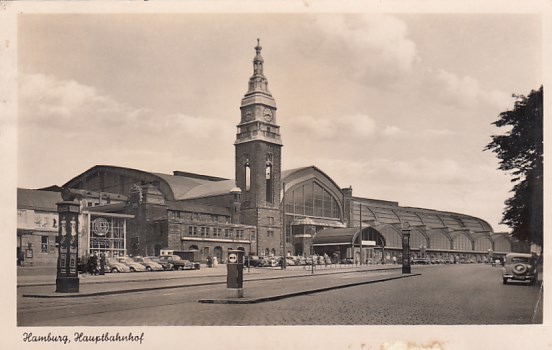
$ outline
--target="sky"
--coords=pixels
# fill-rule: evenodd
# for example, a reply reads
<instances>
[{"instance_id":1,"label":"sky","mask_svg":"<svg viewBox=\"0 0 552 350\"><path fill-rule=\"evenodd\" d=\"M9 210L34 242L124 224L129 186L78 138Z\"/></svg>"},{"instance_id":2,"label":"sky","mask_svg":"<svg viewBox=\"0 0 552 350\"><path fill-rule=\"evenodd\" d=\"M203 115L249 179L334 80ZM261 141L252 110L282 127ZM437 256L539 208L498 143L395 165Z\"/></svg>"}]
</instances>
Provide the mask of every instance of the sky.
<instances>
[{"instance_id":1,"label":"sky","mask_svg":"<svg viewBox=\"0 0 552 350\"><path fill-rule=\"evenodd\" d=\"M283 144L282 169L315 165L336 181L341 188L352 186L354 196L395 201L404 206L427 208L473 215L488 221L497 233L510 230L500 223L505 200L511 196L511 175L498 170L498 160L492 152L483 150L494 134L503 134L509 130L492 126L501 112L512 108L515 101L511 94L526 94L542 85L541 17L530 14L292 14L25 14L18 17L18 68L19 90L17 170L18 187L35 188L62 184L95 165L105 164L170 174L175 170L234 178L234 141L240 117L239 107L253 69L254 47L260 37L265 74L277 106Z\"/></svg>"}]
</instances>

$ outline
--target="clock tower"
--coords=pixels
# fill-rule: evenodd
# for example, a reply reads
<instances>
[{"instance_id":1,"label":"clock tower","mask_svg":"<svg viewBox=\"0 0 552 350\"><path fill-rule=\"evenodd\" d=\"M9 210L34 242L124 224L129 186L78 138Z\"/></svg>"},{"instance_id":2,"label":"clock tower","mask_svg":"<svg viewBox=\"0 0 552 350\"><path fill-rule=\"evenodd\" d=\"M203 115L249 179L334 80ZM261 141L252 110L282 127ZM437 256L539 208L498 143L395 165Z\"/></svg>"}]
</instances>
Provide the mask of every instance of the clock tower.
<instances>
[{"instance_id":1,"label":"clock tower","mask_svg":"<svg viewBox=\"0 0 552 350\"><path fill-rule=\"evenodd\" d=\"M257 38L256 55L253 61L253 75L249 78L248 89L241 102L241 117L240 122L237 126L237 132L235 144L235 173L237 186L242 190L241 219L243 224L257 226L257 234L256 247L252 247L252 251L258 254L282 254L282 217L280 208L281 174L281 152L282 144L279 125L277 123L276 103L268 89L268 82L263 72L264 61L261 55L262 48Z\"/></svg>"}]
</instances>

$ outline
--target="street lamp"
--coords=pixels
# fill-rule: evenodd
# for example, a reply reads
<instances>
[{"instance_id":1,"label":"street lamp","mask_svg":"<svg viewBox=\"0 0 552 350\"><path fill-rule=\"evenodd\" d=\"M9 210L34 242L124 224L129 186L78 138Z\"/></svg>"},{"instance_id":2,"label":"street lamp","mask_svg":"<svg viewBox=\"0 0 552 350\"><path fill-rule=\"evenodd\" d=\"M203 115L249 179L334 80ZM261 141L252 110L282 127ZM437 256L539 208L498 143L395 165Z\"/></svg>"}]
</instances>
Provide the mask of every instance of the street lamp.
<instances>
[{"instance_id":1,"label":"street lamp","mask_svg":"<svg viewBox=\"0 0 552 350\"><path fill-rule=\"evenodd\" d=\"M410 225L408 221L404 221L402 225L402 249L403 247L402 272L404 274L411 274L410 255L410 233L411 235Z\"/></svg>"}]
</instances>

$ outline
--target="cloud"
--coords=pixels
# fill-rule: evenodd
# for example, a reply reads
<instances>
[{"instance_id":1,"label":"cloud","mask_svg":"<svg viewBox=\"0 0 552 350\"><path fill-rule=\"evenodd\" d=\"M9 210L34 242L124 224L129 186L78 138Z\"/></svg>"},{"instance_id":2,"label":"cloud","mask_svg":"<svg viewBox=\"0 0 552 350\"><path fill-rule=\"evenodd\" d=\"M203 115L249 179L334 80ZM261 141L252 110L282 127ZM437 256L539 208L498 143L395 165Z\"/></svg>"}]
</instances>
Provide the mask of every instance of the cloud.
<instances>
[{"instance_id":1,"label":"cloud","mask_svg":"<svg viewBox=\"0 0 552 350\"><path fill-rule=\"evenodd\" d=\"M481 85L477 79L467 76L460 77L455 74L440 69L431 73L439 91L439 95L448 102L451 102L458 106L465 107L477 107L483 105L503 109L512 103L509 94L496 90L485 90Z\"/></svg>"},{"instance_id":2,"label":"cloud","mask_svg":"<svg viewBox=\"0 0 552 350\"><path fill-rule=\"evenodd\" d=\"M383 130L382 133L385 136L394 136L402 134L403 132L399 127L387 125Z\"/></svg>"},{"instance_id":3,"label":"cloud","mask_svg":"<svg viewBox=\"0 0 552 350\"><path fill-rule=\"evenodd\" d=\"M106 134L120 138L130 137L126 132L153 134L160 134L167 138L178 137L185 133L187 139L203 139L219 135L221 130L227 130L232 128L231 124L225 125L219 120L181 114L158 115L149 109L130 106L103 94L93 87L85 85L73 80L60 80L50 75L36 74L30 75L22 74L20 78L19 121L20 128L35 127L39 125L41 129L48 129L61 134L71 134L84 135L95 134L99 137Z\"/></svg>"},{"instance_id":4,"label":"cloud","mask_svg":"<svg viewBox=\"0 0 552 350\"><path fill-rule=\"evenodd\" d=\"M193 155L196 159L218 159L226 157L231 164L231 149L227 148L229 154L212 146L213 140L222 145L232 145L234 125L224 121L179 113L167 114L157 114L146 108L130 106L102 93L97 89L73 80L62 80L50 75L37 74L29 75L21 74L19 82L18 146L18 165L21 183L37 182L35 169L39 168L43 170L44 185L50 185L52 181L61 182L68 179L67 171L72 174L98 164L111 164L158 171L152 164L164 169L187 169L189 161L179 156L180 152ZM64 150L57 160L53 161L53 150ZM204 162L206 166L213 166L220 170L220 165Z\"/></svg>"},{"instance_id":5,"label":"cloud","mask_svg":"<svg viewBox=\"0 0 552 350\"><path fill-rule=\"evenodd\" d=\"M58 80L54 76L41 74L21 74L19 78L19 117L20 125L24 127L28 124L54 129L62 128L66 130L73 128L82 128L82 122L89 127L100 123L117 124L128 116L135 115L138 111L99 93L95 88L81 84L73 80Z\"/></svg>"},{"instance_id":6,"label":"cloud","mask_svg":"<svg viewBox=\"0 0 552 350\"><path fill-rule=\"evenodd\" d=\"M410 71L413 65L420 60L418 56L415 43L408 38L407 27L403 21L391 16L376 14L352 15L321 15L317 17L316 22L324 37L323 43L312 52L318 56L322 55L326 59L330 59L338 61L341 67L349 70L351 76L360 77L372 77L395 76ZM337 47L341 49L337 57L334 50Z\"/></svg>"},{"instance_id":7,"label":"cloud","mask_svg":"<svg viewBox=\"0 0 552 350\"><path fill-rule=\"evenodd\" d=\"M285 128L292 130L299 134L304 133L321 140L339 140L344 137L356 139L361 139L376 134L376 121L368 115L358 114L356 115L332 116L300 116L285 122Z\"/></svg>"}]
</instances>

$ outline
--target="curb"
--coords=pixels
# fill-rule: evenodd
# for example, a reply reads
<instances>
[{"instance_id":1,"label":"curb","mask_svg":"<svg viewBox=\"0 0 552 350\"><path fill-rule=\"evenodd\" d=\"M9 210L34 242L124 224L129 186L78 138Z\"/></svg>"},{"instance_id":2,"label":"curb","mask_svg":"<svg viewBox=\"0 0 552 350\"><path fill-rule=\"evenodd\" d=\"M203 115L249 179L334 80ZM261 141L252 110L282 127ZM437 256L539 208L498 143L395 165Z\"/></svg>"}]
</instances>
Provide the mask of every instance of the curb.
<instances>
[{"instance_id":1,"label":"curb","mask_svg":"<svg viewBox=\"0 0 552 350\"><path fill-rule=\"evenodd\" d=\"M168 279L164 278L140 279L131 279L122 281L112 280L95 281L83 283L88 285L99 284L116 283L139 282L160 281L173 280L179 279L184 277L179 276L177 277L173 277ZM371 271L385 271L389 270L400 269L400 265L399 267L388 267L362 270L348 271L342 271L345 269L316 269L313 271L318 271L320 275L325 274L329 274L341 272L346 273L360 272ZM55 281L53 282L49 282L21 284L17 284L16 288L37 287L54 286L56 285ZM210 275L196 276L192 277L199 278L226 277L226 273L222 273L220 274ZM284 276L280 277L270 277L271 278L284 278L301 277L299 276ZM316 273L311 275L317 275Z\"/></svg>"},{"instance_id":2,"label":"curb","mask_svg":"<svg viewBox=\"0 0 552 350\"><path fill-rule=\"evenodd\" d=\"M368 281L352 283L348 284L303 291L284 294L274 296L251 299L202 299L198 300L199 303L216 304L253 304L272 301L298 296L311 294L333 290L357 286L361 285L377 283L389 281L399 279L412 277L421 275L421 273L416 273L403 276L385 278Z\"/></svg>"},{"instance_id":3,"label":"curb","mask_svg":"<svg viewBox=\"0 0 552 350\"><path fill-rule=\"evenodd\" d=\"M227 282L204 282L200 283L181 285L163 286L138 288L86 293L72 293L48 295L46 294L23 294L22 297L37 298L68 298L87 297L111 295L139 292L170 289L177 288L183 288L199 286L204 286L221 284L225 284ZM264 278L253 279L249 281L258 281L280 279L297 278L313 276L320 276L341 273L355 273L371 271L383 271L397 269L399 268L385 268L381 269L346 271L332 270L325 273L289 276L270 277ZM120 283L150 281L152 280L131 280L129 281L102 281L86 283L89 284ZM50 284L30 285L18 285L17 288L24 287L49 286L55 286L55 282ZM217 275L215 276L201 276L204 277L223 277L227 275ZM164 279L155 279L159 281Z\"/></svg>"}]
</instances>

